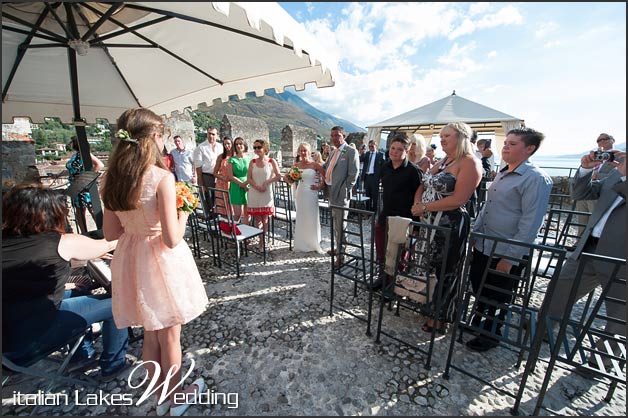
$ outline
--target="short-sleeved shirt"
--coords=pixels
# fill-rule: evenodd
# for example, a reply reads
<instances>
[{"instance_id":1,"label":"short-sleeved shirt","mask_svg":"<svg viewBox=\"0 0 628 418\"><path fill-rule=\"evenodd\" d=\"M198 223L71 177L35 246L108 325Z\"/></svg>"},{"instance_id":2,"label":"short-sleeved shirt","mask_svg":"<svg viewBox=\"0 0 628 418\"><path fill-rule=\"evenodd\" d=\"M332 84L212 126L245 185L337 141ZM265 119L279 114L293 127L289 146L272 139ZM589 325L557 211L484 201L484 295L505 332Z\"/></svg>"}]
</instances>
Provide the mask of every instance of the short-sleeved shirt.
<instances>
[{"instance_id":1,"label":"short-sleeved shirt","mask_svg":"<svg viewBox=\"0 0 628 418\"><path fill-rule=\"evenodd\" d=\"M421 184L422 178L421 170L414 164L405 159L399 167L395 169L392 165L392 161L388 160L384 163L382 168L381 179L383 191L382 199L383 207L378 220L379 225L384 225L387 216L399 216L408 218L412 218L411 210L414 200L414 196L416 191Z\"/></svg>"},{"instance_id":2,"label":"short-sleeved shirt","mask_svg":"<svg viewBox=\"0 0 628 418\"><path fill-rule=\"evenodd\" d=\"M193 152L186 148L181 151L176 147L170 151L170 155L171 155L174 161L174 171L177 181L182 181L191 182L194 170L193 159Z\"/></svg>"}]
</instances>

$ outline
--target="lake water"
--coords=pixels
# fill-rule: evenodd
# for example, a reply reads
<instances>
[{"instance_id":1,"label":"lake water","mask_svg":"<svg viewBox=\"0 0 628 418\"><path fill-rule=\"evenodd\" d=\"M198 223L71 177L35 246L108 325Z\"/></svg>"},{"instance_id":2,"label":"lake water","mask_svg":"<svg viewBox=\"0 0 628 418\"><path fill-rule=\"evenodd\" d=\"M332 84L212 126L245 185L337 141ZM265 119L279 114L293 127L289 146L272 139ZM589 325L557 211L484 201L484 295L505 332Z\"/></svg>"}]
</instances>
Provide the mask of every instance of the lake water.
<instances>
[{"instance_id":1,"label":"lake water","mask_svg":"<svg viewBox=\"0 0 628 418\"><path fill-rule=\"evenodd\" d=\"M551 176L570 176L570 168L572 176L580 164L580 158L560 158L540 156L533 156L531 159L532 162L541 167Z\"/></svg>"}]
</instances>

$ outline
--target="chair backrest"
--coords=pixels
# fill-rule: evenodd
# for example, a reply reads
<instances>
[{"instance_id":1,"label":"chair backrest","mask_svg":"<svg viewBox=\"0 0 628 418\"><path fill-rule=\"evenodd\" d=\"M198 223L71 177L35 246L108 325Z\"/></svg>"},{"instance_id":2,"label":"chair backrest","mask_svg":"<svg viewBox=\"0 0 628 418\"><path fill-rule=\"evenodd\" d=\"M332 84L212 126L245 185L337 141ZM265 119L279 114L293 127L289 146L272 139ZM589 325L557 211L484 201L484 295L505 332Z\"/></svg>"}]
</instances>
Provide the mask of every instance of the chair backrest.
<instances>
[{"instance_id":1,"label":"chair backrest","mask_svg":"<svg viewBox=\"0 0 628 418\"><path fill-rule=\"evenodd\" d=\"M275 210L275 216L286 220L290 222L293 220L294 203L290 184L289 184L282 179L272 184Z\"/></svg>"},{"instance_id":2,"label":"chair backrest","mask_svg":"<svg viewBox=\"0 0 628 418\"><path fill-rule=\"evenodd\" d=\"M214 199L214 206L211 214L211 218L217 231L221 231L222 232L221 236L230 236L233 240L237 240L237 226L238 222L234 218L234 212L230 200L229 191L222 189L208 187L207 189L209 193L213 193Z\"/></svg>"},{"instance_id":3,"label":"chair backrest","mask_svg":"<svg viewBox=\"0 0 628 418\"><path fill-rule=\"evenodd\" d=\"M557 208L553 208L548 211L544 224L541 229L542 236L541 245L554 246L565 249L572 250L576 246L582 232L586 226L586 221L591 214L588 212L584 212Z\"/></svg>"},{"instance_id":4,"label":"chair backrest","mask_svg":"<svg viewBox=\"0 0 628 418\"><path fill-rule=\"evenodd\" d=\"M477 292L469 288L470 279L467 284L462 311L475 314L479 305L483 304L497 308L501 303L496 302L497 297L511 302L507 304L508 314L503 322L493 321L494 326L503 325L505 330L500 338L502 341L521 348L529 349L533 338L526 338L534 335L535 329L530 330L532 335L525 336L527 323L534 325L536 316L546 298L551 297L550 287L548 281L539 282L535 280L540 273L545 267L544 260L552 259L557 262L548 277L552 280L557 279L566 256L566 250L559 248L527 243L473 232L470 236L470 242L479 242L483 240L485 253L492 259L503 259L518 267L511 269L511 274L498 271L495 265L487 264L483 271ZM465 278L469 277L472 247L470 248L465 267ZM489 273L493 277L499 277L499 284L494 283L494 279L489 279ZM473 306L469 307L469 299L470 295L474 296ZM514 331L513 335L509 335L510 330ZM504 286L507 282L512 286ZM469 321L466 325L472 325Z\"/></svg>"},{"instance_id":5,"label":"chair backrest","mask_svg":"<svg viewBox=\"0 0 628 418\"><path fill-rule=\"evenodd\" d=\"M457 273L449 270L447 257L451 236L451 228L411 221L408 226L410 232L404 243L399 245L399 249L395 266L395 280L394 293L402 297L406 297L404 303L414 303L424 305L421 310L439 312L440 301L445 283L451 283L454 287L460 284L455 280L437 280L443 271L445 276ZM443 251L433 251L437 248Z\"/></svg>"}]
</instances>

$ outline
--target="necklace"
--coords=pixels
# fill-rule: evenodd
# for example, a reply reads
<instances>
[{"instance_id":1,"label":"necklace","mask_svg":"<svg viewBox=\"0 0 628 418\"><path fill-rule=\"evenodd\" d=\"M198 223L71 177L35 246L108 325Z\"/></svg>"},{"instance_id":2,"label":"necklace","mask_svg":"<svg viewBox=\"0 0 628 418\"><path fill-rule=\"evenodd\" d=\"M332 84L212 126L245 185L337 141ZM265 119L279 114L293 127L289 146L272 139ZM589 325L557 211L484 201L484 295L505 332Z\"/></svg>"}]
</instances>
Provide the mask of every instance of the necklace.
<instances>
[{"instance_id":1,"label":"necklace","mask_svg":"<svg viewBox=\"0 0 628 418\"><path fill-rule=\"evenodd\" d=\"M449 161L449 157L446 157L443 163L439 166L438 171L439 172L443 171L444 170L453 163L455 162L455 159Z\"/></svg>"}]
</instances>

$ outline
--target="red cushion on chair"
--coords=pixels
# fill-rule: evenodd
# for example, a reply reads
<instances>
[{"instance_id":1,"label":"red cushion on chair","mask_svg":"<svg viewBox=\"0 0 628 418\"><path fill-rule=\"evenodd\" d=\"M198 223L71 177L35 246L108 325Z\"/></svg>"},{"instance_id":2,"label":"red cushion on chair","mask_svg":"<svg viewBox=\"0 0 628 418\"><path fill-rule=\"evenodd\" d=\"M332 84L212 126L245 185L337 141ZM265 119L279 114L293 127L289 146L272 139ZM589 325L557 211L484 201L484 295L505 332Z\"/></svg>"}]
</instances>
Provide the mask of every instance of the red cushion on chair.
<instances>
[{"instance_id":1,"label":"red cushion on chair","mask_svg":"<svg viewBox=\"0 0 628 418\"><path fill-rule=\"evenodd\" d=\"M219 221L219 227L222 232L226 234L231 234L232 232L232 225L228 223L223 221ZM237 226L238 225L233 225L235 229L235 234L240 236L241 232Z\"/></svg>"}]
</instances>

